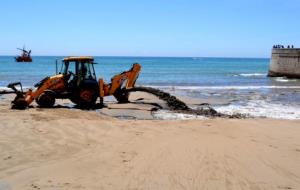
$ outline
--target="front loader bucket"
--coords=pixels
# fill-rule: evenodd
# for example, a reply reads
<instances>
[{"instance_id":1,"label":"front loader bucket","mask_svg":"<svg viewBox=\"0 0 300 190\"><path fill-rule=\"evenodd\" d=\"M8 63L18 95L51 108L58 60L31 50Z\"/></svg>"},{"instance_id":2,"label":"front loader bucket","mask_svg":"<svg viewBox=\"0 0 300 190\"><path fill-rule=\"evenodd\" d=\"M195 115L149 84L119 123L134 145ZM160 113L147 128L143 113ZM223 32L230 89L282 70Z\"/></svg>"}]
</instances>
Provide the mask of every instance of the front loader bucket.
<instances>
[{"instance_id":1,"label":"front loader bucket","mask_svg":"<svg viewBox=\"0 0 300 190\"><path fill-rule=\"evenodd\" d=\"M12 107L10 108L15 109L20 109L22 110L27 108L28 106L28 104L26 100L25 99L23 90L22 86L23 85L19 82L15 83L10 83L7 87L12 89L16 94L16 96L14 100L12 102ZM21 91L20 91L15 87L19 85L21 87Z\"/></svg>"},{"instance_id":2,"label":"front loader bucket","mask_svg":"<svg viewBox=\"0 0 300 190\"><path fill-rule=\"evenodd\" d=\"M27 108L28 106L27 101L25 99L24 95L20 93L18 93L14 100L12 102L12 107L10 108L14 109L18 109L23 110Z\"/></svg>"}]
</instances>

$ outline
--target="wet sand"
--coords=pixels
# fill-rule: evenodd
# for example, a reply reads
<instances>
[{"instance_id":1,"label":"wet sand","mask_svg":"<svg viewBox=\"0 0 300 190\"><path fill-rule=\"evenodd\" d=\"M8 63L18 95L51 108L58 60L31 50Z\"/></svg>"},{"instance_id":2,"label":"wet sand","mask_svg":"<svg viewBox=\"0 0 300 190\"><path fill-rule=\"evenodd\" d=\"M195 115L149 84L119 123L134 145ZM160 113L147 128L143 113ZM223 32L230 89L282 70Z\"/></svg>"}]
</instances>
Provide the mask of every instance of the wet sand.
<instances>
[{"instance_id":1,"label":"wet sand","mask_svg":"<svg viewBox=\"0 0 300 190\"><path fill-rule=\"evenodd\" d=\"M155 120L151 111L158 106L165 107L164 103L150 96L137 94L131 98L138 101L131 104L117 104L109 102L108 107L101 110L86 111L68 108L44 109L34 107L24 111L10 110L8 96L0 97L0 190L17 189L23 190L32 189L135 189L210 189L228 189L232 190L245 189L300 189L300 121L264 119L214 119L192 120ZM70 104L65 100L57 102L63 107ZM189 104L203 103L202 100L192 100ZM144 100L136 100L143 96Z\"/></svg>"}]
</instances>

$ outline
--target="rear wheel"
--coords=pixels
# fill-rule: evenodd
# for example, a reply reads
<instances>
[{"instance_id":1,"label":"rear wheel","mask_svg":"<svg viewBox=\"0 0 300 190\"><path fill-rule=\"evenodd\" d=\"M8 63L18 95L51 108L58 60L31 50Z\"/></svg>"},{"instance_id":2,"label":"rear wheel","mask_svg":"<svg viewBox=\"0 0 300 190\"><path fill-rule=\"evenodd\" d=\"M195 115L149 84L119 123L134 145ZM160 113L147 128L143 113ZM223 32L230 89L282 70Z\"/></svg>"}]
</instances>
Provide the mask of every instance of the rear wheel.
<instances>
[{"instance_id":1,"label":"rear wheel","mask_svg":"<svg viewBox=\"0 0 300 190\"><path fill-rule=\"evenodd\" d=\"M38 98L36 101L39 106L43 108L49 108L54 106L55 102L55 94L51 92L43 92Z\"/></svg>"},{"instance_id":2,"label":"rear wheel","mask_svg":"<svg viewBox=\"0 0 300 190\"><path fill-rule=\"evenodd\" d=\"M88 109L92 108L95 104L98 96L97 93L97 91L95 89L87 87L84 87L79 90L78 95L76 102L77 105L81 108Z\"/></svg>"}]
</instances>

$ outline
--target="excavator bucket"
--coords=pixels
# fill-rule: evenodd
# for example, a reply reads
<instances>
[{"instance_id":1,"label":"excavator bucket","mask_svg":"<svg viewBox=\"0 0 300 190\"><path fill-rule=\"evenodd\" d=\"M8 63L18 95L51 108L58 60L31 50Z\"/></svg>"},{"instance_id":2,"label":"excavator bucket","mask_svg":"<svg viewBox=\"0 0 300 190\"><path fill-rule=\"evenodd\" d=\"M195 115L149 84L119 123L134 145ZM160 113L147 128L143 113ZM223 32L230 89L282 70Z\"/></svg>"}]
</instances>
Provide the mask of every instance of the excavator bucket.
<instances>
[{"instance_id":1,"label":"excavator bucket","mask_svg":"<svg viewBox=\"0 0 300 190\"><path fill-rule=\"evenodd\" d=\"M13 101L12 100L12 104L11 108L14 109L18 109L23 110L27 108L28 106L28 104L26 100L25 99L24 95L22 94L17 94L17 95Z\"/></svg>"},{"instance_id":2,"label":"excavator bucket","mask_svg":"<svg viewBox=\"0 0 300 190\"><path fill-rule=\"evenodd\" d=\"M16 95L15 99L12 102L12 107L10 108L15 109L20 109L22 110L27 108L28 106L28 104L26 100L25 99L24 93L23 91L22 84L19 82L15 83L10 83L7 87L12 89ZM20 90L17 89L16 86L20 86Z\"/></svg>"}]
</instances>

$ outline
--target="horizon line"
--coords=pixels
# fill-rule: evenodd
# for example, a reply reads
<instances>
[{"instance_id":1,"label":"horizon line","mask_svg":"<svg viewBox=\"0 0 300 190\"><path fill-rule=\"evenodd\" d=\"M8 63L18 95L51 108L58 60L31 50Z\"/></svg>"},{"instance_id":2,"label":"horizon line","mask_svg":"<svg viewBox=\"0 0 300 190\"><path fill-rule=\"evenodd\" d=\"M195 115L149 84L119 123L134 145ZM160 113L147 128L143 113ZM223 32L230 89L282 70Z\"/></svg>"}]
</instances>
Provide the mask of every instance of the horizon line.
<instances>
[{"instance_id":1,"label":"horizon line","mask_svg":"<svg viewBox=\"0 0 300 190\"><path fill-rule=\"evenodd\" d=\"M228 58L228 59L232 58L241 59L245 58L250 59L270 59L270 57L247 57L223 56L160 56L150 55L146 56L136 55L135 56L131 55L35 55L30 57L73 57L82 56L99 57L124 57L131 58L129 57L136 58ZM19 55L0 55L0 57L14 57Z\"/></svg>"}]
</instances>

